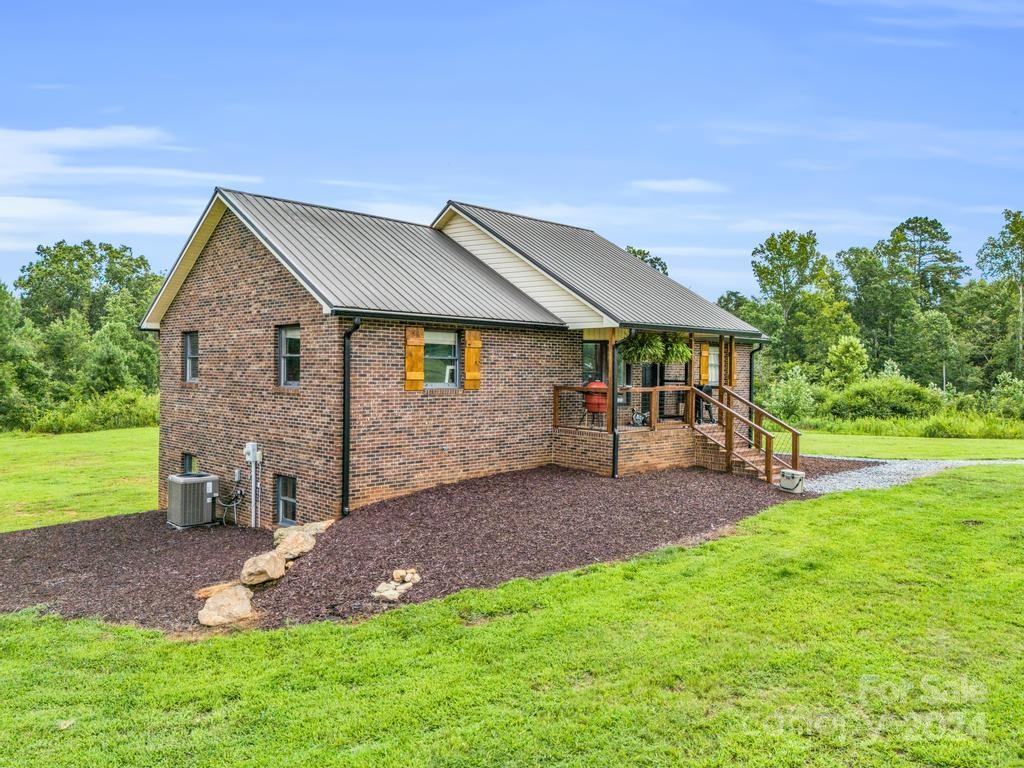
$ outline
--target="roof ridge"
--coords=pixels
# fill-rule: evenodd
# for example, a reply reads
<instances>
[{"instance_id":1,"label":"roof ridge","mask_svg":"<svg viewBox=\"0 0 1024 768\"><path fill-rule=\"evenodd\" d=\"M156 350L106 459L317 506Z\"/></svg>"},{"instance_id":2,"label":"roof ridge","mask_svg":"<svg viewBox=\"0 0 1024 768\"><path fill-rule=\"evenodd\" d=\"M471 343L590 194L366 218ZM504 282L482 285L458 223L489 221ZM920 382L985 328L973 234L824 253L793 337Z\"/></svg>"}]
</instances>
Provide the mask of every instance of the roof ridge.
<instances>
[{"instance_id":1,"label":"roof ridge","mask_svg":"<svg viewBox=\"0 0 1024 768\"><path fill-rule=\"evenodd\" d=\"M518 213L492 207L454 200L449 200L448 205L466 206L499 213L548 224L590 232L597 234L593 229L542 218Z\"/></svg>"},{"instance_id":2,"label":"roof ridge","mask_svg":"<svg viewBox=\"0 0 1024 768\"><path fill-rule=\"evenodd\" d=\"M359 216L394 222L437 231L429 225L396 218L317 203L303 201L282 197L251 192L218 186L217 191L244 195L277 201L300 206L329 210Z\"/></svg>"}]
</instances>

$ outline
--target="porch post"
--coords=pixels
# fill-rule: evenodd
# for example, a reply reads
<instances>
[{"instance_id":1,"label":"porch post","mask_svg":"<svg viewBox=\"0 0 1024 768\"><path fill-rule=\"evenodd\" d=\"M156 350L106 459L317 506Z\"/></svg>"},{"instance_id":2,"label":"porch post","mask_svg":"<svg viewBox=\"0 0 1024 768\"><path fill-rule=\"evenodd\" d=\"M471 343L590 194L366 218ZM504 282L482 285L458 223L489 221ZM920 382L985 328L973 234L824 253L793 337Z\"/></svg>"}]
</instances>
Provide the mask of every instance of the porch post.
<instances>
[{"instance_id":1,"label":"porch post","mask_svg":"<svg viewBox=\"0 0 1024 768\"><path fill-rule=\"evenodd\" d=\"M613 434L617 418L617 407L616 374L615 368L616 360L616 352L615 348L616 340L616 329L612 327L609 331L607 351L608 385L608 410L607 431Z\"/></svg>"},{"instance_id":2,"label":"porch post","mask_svg":"<svg viewBox=\"0 0 1024 768\"><path fill-rule=\"evenodd\" d=\"M726 357L725 352L725 335L719 335L719 372L718 399L724 403L724 383L726 380L724 376L725 368L725 361Z\"/></svg>"}]
</instances>

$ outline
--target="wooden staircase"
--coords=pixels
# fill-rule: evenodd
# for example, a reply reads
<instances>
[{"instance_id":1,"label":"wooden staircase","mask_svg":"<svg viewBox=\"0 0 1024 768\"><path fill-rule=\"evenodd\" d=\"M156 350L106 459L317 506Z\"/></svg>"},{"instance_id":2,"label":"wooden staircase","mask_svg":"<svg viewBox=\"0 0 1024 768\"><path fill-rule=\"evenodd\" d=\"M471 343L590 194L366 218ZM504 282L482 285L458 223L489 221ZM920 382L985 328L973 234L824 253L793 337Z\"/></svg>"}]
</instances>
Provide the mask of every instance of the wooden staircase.
<instances>
[{"instance_id":1,"label":"wooden staircase","mask_svg":"<svg viewBox=\"0 0 1024 768\"><path fill-rule=\"evenodd\" d=\"M706 440L705 450L711 452L714 458L707 462L715 468L722 468L728 472L757 478L777 485L783 469L799 469L800 463L799 444L800 432L724 385L719 390L722 400L717 399L695 388L696 406L705 417L710 414L714 421L702 423L693 420L693 429ZM771 431L764 426L766 420L775 426Z\"/></svg>"}]
</instances>

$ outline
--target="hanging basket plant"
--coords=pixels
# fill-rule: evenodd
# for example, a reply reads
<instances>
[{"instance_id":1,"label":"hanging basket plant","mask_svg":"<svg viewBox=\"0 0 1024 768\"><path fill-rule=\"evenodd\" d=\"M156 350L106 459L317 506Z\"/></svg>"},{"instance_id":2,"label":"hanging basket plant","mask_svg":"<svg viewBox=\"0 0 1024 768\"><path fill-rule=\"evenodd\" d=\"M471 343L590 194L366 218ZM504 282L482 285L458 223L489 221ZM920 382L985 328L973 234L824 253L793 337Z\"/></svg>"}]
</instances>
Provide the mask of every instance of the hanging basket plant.
<instances>
[{"instance_id":1,"label":"hanging basket plant","mask_svg":"<svg viewBox=\"0 0 1024 768\"><path fill-rule=\"evenodd\" d=\"M693 354L687 338L684 334L672 333L658 333L641 331L633 333L617 344L617 350L623 361L630 364L654 363L659 364L679 364L688 362Z\"/></svg>"},{"instance_id":2,"label":"hanging basket plant","mask_svg":"<svg viewBox=\"0 0 1024 768\"><path fill-rule=\"evenodd\" d=\"M666 333L664 336L664 354L660 362L665 365L672 364L684 364L689 362L692 357L692 348L688 336L678 333Z\"/></svg>"},{"instance_id":3,"label":"hanging basket plant","mask_svg":"<svg viewBox=\"0 0 1024 768\"><path fill-rule=\"evenodd\" d=\"M661 334L645 332L638 332L630 335L617 344L617 351L623 361L630 364L652 363L660 362L664 354L664 341Z\"/></svg>"}]
</instances>

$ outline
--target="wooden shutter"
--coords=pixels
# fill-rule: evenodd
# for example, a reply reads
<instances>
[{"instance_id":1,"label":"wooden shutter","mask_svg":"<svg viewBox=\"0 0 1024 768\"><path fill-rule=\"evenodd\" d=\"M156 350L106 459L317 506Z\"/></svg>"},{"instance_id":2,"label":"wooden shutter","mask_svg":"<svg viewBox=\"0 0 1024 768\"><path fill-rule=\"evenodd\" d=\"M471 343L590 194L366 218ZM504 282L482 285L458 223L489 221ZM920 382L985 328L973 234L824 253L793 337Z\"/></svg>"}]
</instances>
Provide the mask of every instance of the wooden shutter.
<instances>
[{"instance_id":1,"label":"wooden shutter","mask_svg":"<svg viewBox=\"0 0 1024 768\"><path fill-rule=\"evenodd\" d=\"M424 385L424 327L408 326L406 330L405 349L405 390L422 390Z\"/></svg>"},{"instance_id":2,"label":"wooden shutter","mask_svg":"<svg viewBox=\"0 0 1024 768\"><path fill-rule=\"evenodd\" d=\"M736 387L737 383L737 362L736 343L734 338L732 338L729 343L730 351L729 374L729 385L732 387Z\"/></svg>"},{"instance_id":3,"label":"wooden shutter","mask_svg":"<svg viewBox=\"0 0 1024 768\"><path fill-rule=\"evenodd\" d=\"M464 332L465 344L464 379L464 390L476 390L480 388L480 358L482 345L481 334L480 330L468 330Z\"/></svg>"},{"instance_id":4,"label":"wooden shutter","mask_svg":"<svg viewBox=\"0 0 1024 768\"><path fill-rule=\"evenodd\" d=\"M709 380L709 374L710 344L700 344L700 358L699 377L698 384L706 384Z\"/></svg>"}]
</instances>

